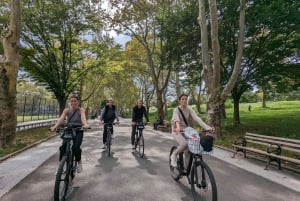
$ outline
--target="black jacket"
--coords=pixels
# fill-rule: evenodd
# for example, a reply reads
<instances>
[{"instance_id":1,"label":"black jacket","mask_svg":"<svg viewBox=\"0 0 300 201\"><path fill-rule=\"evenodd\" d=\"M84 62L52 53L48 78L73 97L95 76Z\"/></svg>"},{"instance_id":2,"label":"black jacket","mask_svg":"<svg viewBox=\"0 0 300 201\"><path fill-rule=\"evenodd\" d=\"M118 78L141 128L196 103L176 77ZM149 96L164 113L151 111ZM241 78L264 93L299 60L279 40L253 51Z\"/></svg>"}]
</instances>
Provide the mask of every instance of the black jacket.
<instances>
[{"instance_id":1,"label":"black jacket","mask_svg":"<svg viewBox=\"0 0 300 201\"><path fill-rule=\"evenodd\" d=\"M149 121L148 117L145 106L143 106L140 108L138 108L137 104L134 108L133 106L132 119L132 121L135 122L142 121L143 119L143 115L146 119L148 123Z\"/></svg>"}]
</instances>

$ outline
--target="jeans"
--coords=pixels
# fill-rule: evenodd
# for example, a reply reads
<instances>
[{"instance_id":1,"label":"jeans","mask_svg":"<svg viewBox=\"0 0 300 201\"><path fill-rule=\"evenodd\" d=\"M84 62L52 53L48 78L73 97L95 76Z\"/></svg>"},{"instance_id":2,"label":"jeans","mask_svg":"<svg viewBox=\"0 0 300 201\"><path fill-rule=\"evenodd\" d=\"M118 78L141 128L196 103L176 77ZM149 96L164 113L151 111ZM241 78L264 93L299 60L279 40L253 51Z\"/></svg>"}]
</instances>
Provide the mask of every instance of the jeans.
<instances>
[{"instance_id":1,"label":"jeans","mask_svg":"<svg viewBox=\"0 0 300 201\"><path fill-rule=\"evenodd\" d=\"M82 151L80 147L82 143L83 139L83 131L77 131L76 134L75 138L73 139L73 143L72 150L74 154L76 162L77 161L81 161L81 155ZM67 141L65 140L63 140L62 144L59 149L60 149L59 161L61 160L66 151Z\"/></svg>"}]
</instances>

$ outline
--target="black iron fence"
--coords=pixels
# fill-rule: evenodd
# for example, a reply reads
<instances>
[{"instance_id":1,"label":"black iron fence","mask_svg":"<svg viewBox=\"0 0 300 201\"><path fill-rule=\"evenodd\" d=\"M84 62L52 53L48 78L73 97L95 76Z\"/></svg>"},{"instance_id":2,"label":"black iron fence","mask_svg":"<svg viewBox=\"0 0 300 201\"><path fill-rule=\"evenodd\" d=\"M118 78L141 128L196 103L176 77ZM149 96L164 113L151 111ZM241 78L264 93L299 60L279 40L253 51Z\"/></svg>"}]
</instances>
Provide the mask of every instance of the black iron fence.
<instances>
[{"instance_id":1,"label":"black iron fence","mask_svg":"<svg viewBox=\"0 0 300 201\"><path fill-rule=\"evenodd\" d=\"M59 117L59 108L57 100L53 99L50 99L39 97L23 96L22 98L18 98L17 102L17 106L16 110L17 114L18 122L32 121L48 119L51 119Z\"/></svg>"}]
</instances>

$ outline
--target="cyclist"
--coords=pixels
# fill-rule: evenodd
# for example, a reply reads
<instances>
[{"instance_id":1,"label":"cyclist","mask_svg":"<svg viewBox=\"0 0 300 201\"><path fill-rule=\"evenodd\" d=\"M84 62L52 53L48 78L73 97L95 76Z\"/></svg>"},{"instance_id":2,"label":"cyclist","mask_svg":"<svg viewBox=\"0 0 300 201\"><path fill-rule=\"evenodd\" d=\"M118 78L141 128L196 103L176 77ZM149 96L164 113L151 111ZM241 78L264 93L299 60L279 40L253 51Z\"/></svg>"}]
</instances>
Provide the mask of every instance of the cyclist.
<instances>
[{"instance_id":1,"label":"cyclist","mask_svg":"<svg viewBox=\"0 0 300 201\"><path fill-rule=\"evenodd\" d=\"M181 94L178 99L179 103L178 107L174 109L172 119L171 121L172 125L172 134L175 139L178 143L179 145L177 149L173 153L171 156L171 165L174 167L178 166L177 165L177 160L176 162L177 154L178 154L184 151L185 151L185 164L188 164L190 154L187 148L188 147L186 139L180 134L180 130L184 129L188 126L192 127L192 126L194 122L198 124L203 128L206 130L213 130L213 128L208 125L199 117L198 117L193 109L187 106L188 95L184 94ZM186 124L182 116L183 114L185 118L188 124L189 125Z\"/></svg>"},{"instance_id":2,"label":"cyclist","mask_svg":"<svg viewBox=\"0 0 300 201\"><path fill-rule=\"evenodd\" d=\"M149 121L147 113L145 106L143 106L143 102L140 98L137 102L136 106L133 107L132 116L132 128L131 139L132 149L135 149L135 145L134 144L135 140L135 136L136 126L137 122L143 122L143 115L146 119L148 124L149 122Z\"/></svg>"},{"instance_id":3,"label":"cyclist","mask_svg":"<svg viewBox=\"0 0 300 201\"><path fill-rule=\"evenodd\" d=\"M117 119L117 123L119 123L118 112L117 113L117 108L113 103L113 99L109 97L107 105L104 107L101 113L100 118L99 124L101 125L103 123L113 123L115 119ZM105 124L103 130L103 145L102 149L106 149L107 131L107 124ZM111 133L113 133L113 129L112 127ZM113 139L113 136L112 137Z\"/></svg>"},{"instance_id":4,"label":"cyclist","mask_svg":"<svg viewBox=\"0 0 300 201\"><path fill-rule=\"evenodd\" d=\"M78 125L82 125L82 127L86 129L90 127L89 126L86 119L85 111L84 109L79 107L79 100L78 96L74 95L73 95L69 98L70 108L63 109L63 112L57 121L57 123L49 129L53 132L60 126L64 123L65 118L67 117L67 119L68 123ZM75 157L76 162L77 160L77 171L79 174L82 170L82 164L81 157L82 151L80 147L82 143L83 139L83 131L79 130L78 130L74 139L73 140L73 150ZM59 149L60 149L59 161L61 160L63 156L66 151L66 141L63 140L62 144Z\"/></svg>"}]
</instances>

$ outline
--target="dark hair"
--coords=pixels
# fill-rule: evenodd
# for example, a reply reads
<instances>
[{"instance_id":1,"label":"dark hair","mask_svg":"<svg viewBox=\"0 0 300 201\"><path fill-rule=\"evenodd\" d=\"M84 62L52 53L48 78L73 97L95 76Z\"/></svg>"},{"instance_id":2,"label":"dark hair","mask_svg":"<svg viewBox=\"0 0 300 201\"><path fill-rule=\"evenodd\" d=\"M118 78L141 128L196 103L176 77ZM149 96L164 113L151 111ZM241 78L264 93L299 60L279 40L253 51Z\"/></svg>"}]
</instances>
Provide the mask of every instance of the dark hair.
<instances>
[{"instance_id":1,"label":"dark hair","mask_svg":"<svg viewBox=\"0 0 300 201\"><path fill-rule=\"evenodd\" d=\"M79 97L76 95L72 95L68 98L70 99L74 98L78 100L79 102Z\"/></svg>"},{"instance_id":2,"label":"dark hair","mask_svg":"<svg viewBox=\"0 0 300 201\"><path fill-rule=\"evenodd\" d=\"M183 93L183 94L180 95L178 99L179 101L183 95L184 96L188 97L188 95Z\"/></svg>"}]
</instances>

